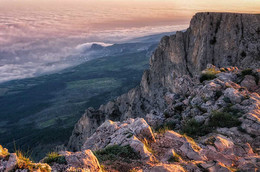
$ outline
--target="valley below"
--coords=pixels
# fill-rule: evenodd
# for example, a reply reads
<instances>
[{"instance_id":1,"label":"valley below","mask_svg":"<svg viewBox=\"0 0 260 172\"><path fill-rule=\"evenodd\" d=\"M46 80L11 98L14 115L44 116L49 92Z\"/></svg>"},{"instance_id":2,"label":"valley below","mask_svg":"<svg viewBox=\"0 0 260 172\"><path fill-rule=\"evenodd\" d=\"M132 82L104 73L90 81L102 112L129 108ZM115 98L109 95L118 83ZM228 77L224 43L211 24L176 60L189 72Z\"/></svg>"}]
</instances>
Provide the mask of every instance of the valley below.
<instances>
[{"instance_id":1,"label":"valley below","mask_svg":"<svg viewBox=\"0 0 260 172\"><path fill-rule=\"evenodd\" d=\"M38 160L42 158L51 150L55 150L57 146L66 146L75 124L79 119L88 107L98 108L100 105L105 103L137 86L140 82L143 71L149 67L149 57L157 45L162 34L143 37L133 43L116 44L109 47L102 47L97 44L93 44L91 48L92 52L92 59L77 66L66 69L56 73L26 79L10 81L0 84L0 117L3 119L0 123L0 143L11 150L19 149L30 152L31 156L34 160Z\"/></svg>"}]
</instances>

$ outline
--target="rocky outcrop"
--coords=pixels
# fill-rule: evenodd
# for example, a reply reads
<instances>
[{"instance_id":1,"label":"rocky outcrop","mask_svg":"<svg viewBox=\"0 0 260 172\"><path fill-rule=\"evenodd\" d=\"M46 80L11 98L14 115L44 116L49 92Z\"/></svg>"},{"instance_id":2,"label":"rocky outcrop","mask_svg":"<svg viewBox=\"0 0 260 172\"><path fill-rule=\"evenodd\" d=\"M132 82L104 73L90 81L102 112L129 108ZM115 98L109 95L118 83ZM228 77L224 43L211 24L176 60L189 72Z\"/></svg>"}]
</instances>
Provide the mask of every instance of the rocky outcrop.
<instances>
[{"instance_id":1,"label":"rocky outcrop","mask_svg":"<svg viewBox=\"0 0 260 172\"><path fill-rule=\"evenodd\" d=\"M91 150L86 150L79 152L74 152L76 153L66 151L64 152L59 152L60 155L65 157L66 162L65 164L53 163L52 166L52 171L56 171L73 172L82 172L86 171L97 172L102 172L102 170L99 163L97 159Z\"/></svg>"},{"instance_id":2,"label":"rocky outcrop","mask_svg":"<svg viewBox=\"0 0 260 172\"><path fill-rule=\"evenodd\" d=\"M105 105L102 105L98 110L88 109L81 119L76 124L68 145L69 149L76 151L80 149L84 141L94 133L98 126L108 119L116 121L121 121L130 118L143 117L152 110L156 111L160 113L167 107L164 97L166 92L174 93L179 92L188 92L190 87L186 86L182 88L178 87L182 83L191 83L190 80L196 80L201 71L205 69L208 63L212 64L218 67L236 66L242 69L251 68L260 68L260 15L242 14L220 13L198 13L193 18L188 29L184 32L177 32L175 35L163 37L158 47L150 59L150 69L144 72L140 86L131 90L127 93L121 96ZM255 86L253 82L249 83L253 78L248 76L242 85L247 85L251 87L255 91ZM203 117L197 117L198 120L203 120ZM186 79L182 75L187 75ZM231 90L227 90L226 95Z\"/></svg>"},{"instance_id":3,"label":"rocky outcrop","mask_svg":"<svg viewBox=\"0 0 260 172\"><path fill-rule=\"evenodd\" d=\"M9 153L8 150L0 145L0 171L3 172L8 172L12 171L17 172L27 172L31 171L44 172L51 172L51 168L48 164L42 163L34 163L27 158L22 155L21 152L15 153Z\"/></svg>"},{"instance_id":4,"label":"rocky outcrop","mask_svg":"<svg viewBox=\"0 0 260 172\"><path fill-rule=\"evenodd\" d=\"M128 160L129 165L134 169L145 172L154 171L172 172L173 171L179 172L188 171L210 171L214 172L221 171L227 171L227 172L236 170L249 171L257 171L260 167L259 161L260 157L252 148L253 139L251 138L250 134L239 131L236 127L230 128L219 128L217 132L212 132L202 137L200 137L194 140L186 135L183 135L171 130L166 130L163 132L158 132L154 133L144 119L139 118L119 122L107 121L99 127L93 135L85 141L82 151L75 154L82 154L88 149L96 150L100 151L115 145L124 146L129 145L136 152L141 155L139 159L139 165L137 166L135 161ZM103 165L105 169L111 164L119 165L122 161L118 160L108 159L117 152L110 151L102 154L100 156L108 157ZM124 169L114 170L117 171L125 171ZM243 138L247 138L247 140L243 140Z\"/></svg>"},{"instance_id":5,"label":"rocky outcrop","mask_svg":"<svg viewBox=\"0 0 260 172\"><path fill-rule=\"evenodd\" d=\"M96 150L105 149L110 146L117 145L124 146L129 145L136 152L140 154L142 165L137 167L141 171L210 171L214 172L219 171L230 171L234 170L249 171L257 171L260 167L259 160L260 132L260 95L256 92L260 87L259 81L260 71L257 69L251 69L241 70L236 67L220 68L213 65L207 65L207 68L201 72L199 79L192 78L188 75L176 78L173 86L176 90L173 92L167 91L162 98L165 103L165 109L158 111L154 109L143 118L128 119L121 122L115 122L108 120L95 130L93 135L85 139L81 148L83 151L87 149Z\"/></svg>"},{"instance_id":6,"label":"rocky outcrop","mask_svg":"<svg viewBox=\"0 0 260 172\"><path fill-rule=\"evenodd\" d=\"M137 118L135 119L128 119L128 120L121 123L119 122L114 122L109 120L103 123L96 131L92 136L87 139L83 145L82 150L90 149L94 151L97 150L106 148L107 146L111 146L116 145L125 146L130 145L136 152L140 153L140 154L143 159L147 158L151 158L152 154L147 149L144 143L142 142L152 143L150 142L155 142L155 139L152 131L150 127L143 118Z\"/></svg>"},{"instance_id":7,"label":"rocky outcrop","mask_svg":"<svg viewBox=\"0 0 260 172\"><path fill-rule=\"evenodd\" d=\"M7 149L3 148L0 144L0 172L11 172L9 171L18 172L52 172L50 171L57 172L84 172L88 171L95 172L101 172L102 170L98 161L96 157L91 150L86 150L79 152L72 152L64 151L57 153L53 153L52 155L48 155L44 159L39 162L41 163L36 163L32 162L29 158L24 156L22 152L13 153L9 153Z\"/></svg>"},{"instance_id":8,"label":"rocky outcrop","mask_svg":"<svg viewBox=\"0 0 260 172\"><path fill-rule=\"evenodd\" d=\"M210 171L215 172L222 171L226 172L235 171L259 171L260 165L259 147L260 145L260 95L256 92L249 91L253 82L251 81L243 87L241 85L250 79L254 80L254 90L259 90L260 86L259 82L260 70L252 69L241 70L236 67L220 68L213 65L207 65L207 69L202 71L199 80L186 75L176 78L173 87L177 90L174 92L167 91L162 98L165 103L165 108L161 111L153 110L143 118L129 118L123 121L118 121L106 120L103 124L99 126L91 136L87 138L82 138L82 144L81 151L75 152L59 152L56 156L51 155L47 156L43 161L48 163L51 167L52 171L101 171L101 167L107 171L138 171L142 172L159 171L175 171L181 172L186 171L193 172ZM0 147L0 169L16 169L19 165L19 157L14 154L9 154L7 150ZM43 166L42 162L36 165L30 164L34 168L38 167ZM115 105L110 104L112 108ZM22 169L26 169L24 165Z\"/></svg>"}]
</instances>

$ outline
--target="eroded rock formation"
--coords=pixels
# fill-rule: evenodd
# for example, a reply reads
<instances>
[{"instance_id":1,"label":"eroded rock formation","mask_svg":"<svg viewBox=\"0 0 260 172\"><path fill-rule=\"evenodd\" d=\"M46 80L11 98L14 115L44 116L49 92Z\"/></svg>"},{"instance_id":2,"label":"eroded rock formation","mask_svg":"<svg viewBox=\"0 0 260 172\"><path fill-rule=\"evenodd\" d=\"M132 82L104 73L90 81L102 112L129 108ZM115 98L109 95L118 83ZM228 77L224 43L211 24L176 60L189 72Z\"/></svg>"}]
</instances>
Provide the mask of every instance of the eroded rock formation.
<instances>
[{"instance_id":1,"label":"eroded rock formation","mask_svg":"<svg viewBox=\"0 0 260 172\"><path fill-rule=\"evenodd\" d=\"M90 137L103 122L108 119L116 121L121 121L129 118L144 117L153 110L162 113L167 106L164 96L168 92L173 93L180 92L185 93L189 90L189 86L182 84L182 88L175 82L192 83L188 80L197 80L200 72L206 68L207 64L212 64L218 67L222 67L235 66L241 69L252 68L258 69L260 65L260 15L243 14L221 13L198 13L193 18L188 29L184 32L177 32L175 35L163 37L158 47L150 59L150 69L144 72L140 86L131 90L127 93L121 96L105 105L103 105L97 110L90 108L76 124L68 145L68 148L74 151L80 150L86 138ZM241 84L248 84L248 80ZM250 80L248 75L246 79ZM182 77L186 74L186 78Z\"/></svg>"}]
</instances>

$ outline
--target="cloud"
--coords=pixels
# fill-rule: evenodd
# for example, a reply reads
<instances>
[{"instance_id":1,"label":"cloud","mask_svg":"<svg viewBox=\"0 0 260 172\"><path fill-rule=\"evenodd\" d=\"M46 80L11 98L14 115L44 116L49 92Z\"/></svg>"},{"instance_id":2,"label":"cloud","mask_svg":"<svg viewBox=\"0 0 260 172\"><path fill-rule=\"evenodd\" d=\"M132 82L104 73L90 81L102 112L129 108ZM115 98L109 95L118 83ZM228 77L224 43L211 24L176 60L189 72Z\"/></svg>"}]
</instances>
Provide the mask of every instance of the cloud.
<instances>
[{"instance_id":1,"label":"cloud","mask_svg":"<svg viewBox=\"0 0 260 172\"><path fill-rule=\"evenodd\" d=\"M48 64L41 64L29 62L28 63L22 64L9 64L1 66L0 67L0 83L5 82L11 80L27 78L33 77L44 73L49 73L61 70L62 69L64 69L70 66L71 64L62 63L52 64L46 65Z\"/></svg>"},{"instance_id":2,"label":"cloud","mask_svg":"<svg viewBox=\"0 0 260 172\"><path fill-rule=\"evenodd\" d=\"M87 42L89 43L85 43L77 45L75 49L80 52L83 52L90 49L93 44L97 44L103 46L103 47L107 47L113 45L113 44L101 42Z\"/></svg>"},{"instance_id":3,"label":"cloud","mask_svg":"<svg viewBox=\"0 0 260 172\"><path fill-rule=\"evenodd\" d=\"M20 38L18 33L13 33L13 37L18 37L12 40L10 44L4 44L4 46L0 46L0 82L3 82L11 80L32 77L52 72L58 71L85 61L91 59L86 52L94 44L98 44L104 46L110 46L116 43L126 42L132 38L144 36L152 34L177 30L181 30L187 27L186 25L179 25L175 26L151 26L128 28L120 28L111 30L95 31L89 32L87 36L80 32L73 35L68 34L62 37L52 37L47 34L44 38L38 35L43 33L34 33L28 38L21 36Z\"/></svg>"},{"instance_id":4,"label":"cloud","mask_svg":"<svg viewBox=\"0 0 260 172\"><path fill-rule=\"evenodd\" d=\"M87 60L92 57L87 57L86 51L95 43L104 46L109 46L115 43L125 42L135 37L143 36L161 32L167 32L177 30L181 30L187 27L187 24L181 25L172 24L169 18L162 23L157 23L158 20L151 17L145 23L144 18L151 15L151 11L147 8L141 10L141 13L137 15L138 10L134 8L126 10L112 6L99 6L99 10L91 6L86 5L78 6L73 6L74 1L67 6L59 2L59 7L62 6L62 8L57 8L53 6L53 1L49 0L47 5L44 1L32 3L25 3L18 0L6 1L8 0L0 1L0 82L2 82L14 79L19 79L41 75L50 72L57 71L69 66L72 66L84 61L83 58ZM96 6L97 1L92 0L93 5ZM133 20L134 15L141 18ZM88 1L79 0L86 4ZM162 10L159 14L164 13ZM41 2L44 5L40 6Z\"/></svg>"}]
</instances>

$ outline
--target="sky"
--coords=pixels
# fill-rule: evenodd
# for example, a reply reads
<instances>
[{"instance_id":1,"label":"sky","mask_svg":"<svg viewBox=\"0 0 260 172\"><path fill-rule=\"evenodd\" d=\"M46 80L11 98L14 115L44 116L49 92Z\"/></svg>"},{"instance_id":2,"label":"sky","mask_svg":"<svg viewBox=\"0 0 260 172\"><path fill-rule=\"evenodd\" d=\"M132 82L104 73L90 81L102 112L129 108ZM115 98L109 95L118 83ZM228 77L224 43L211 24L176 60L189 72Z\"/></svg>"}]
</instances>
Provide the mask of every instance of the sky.
<instances>
[{"instance_id":1,"label":"sky","mask_svg":"<svg viewBox=\"0 0 260 172\"><path fill-rule=\"evenodd\" d=\"M78 52L76 47L94 42L102 42L110 44L126 41L131 38L163 32L167 32L186 29L192 16L197 12L207 11L222 12L260 13L260 0L129 0L32 0L0 0L0 82L17 79L36 76L40 74L65 68L71 65L70 63L60 63L73 55L77 55Z\"/></svg>"}]
</instances>

